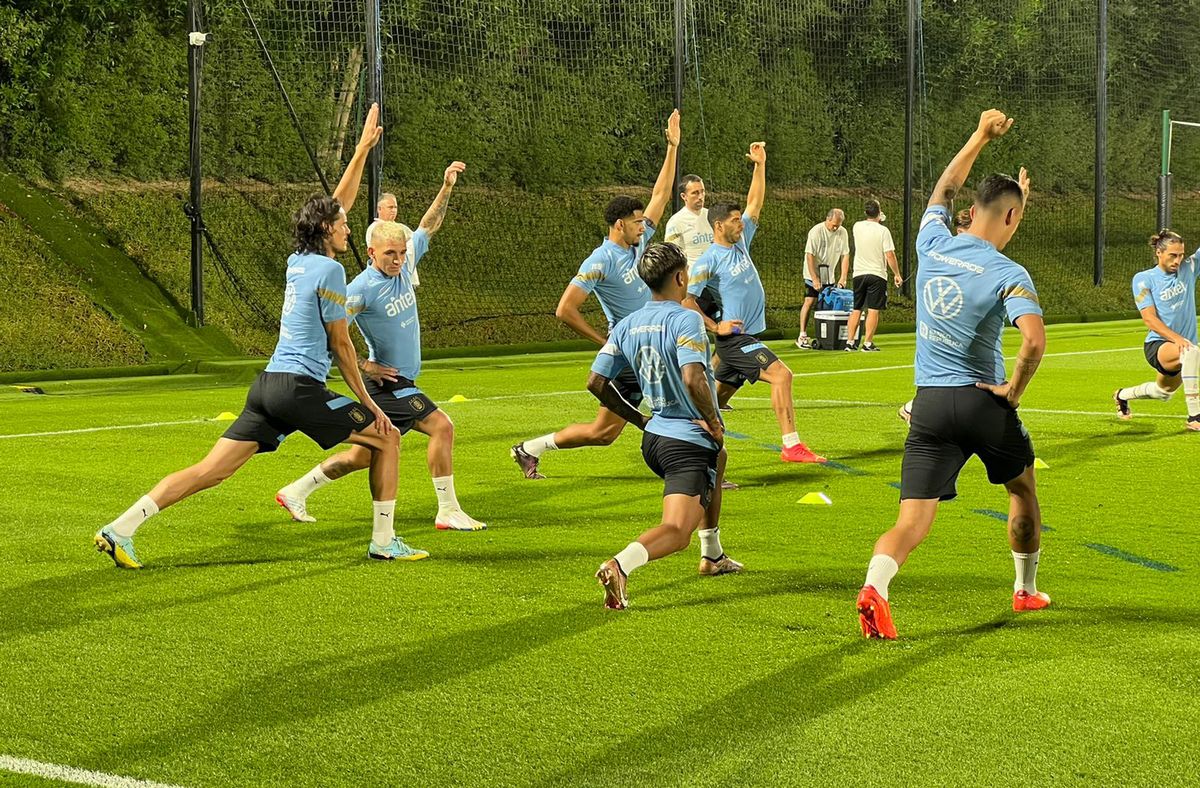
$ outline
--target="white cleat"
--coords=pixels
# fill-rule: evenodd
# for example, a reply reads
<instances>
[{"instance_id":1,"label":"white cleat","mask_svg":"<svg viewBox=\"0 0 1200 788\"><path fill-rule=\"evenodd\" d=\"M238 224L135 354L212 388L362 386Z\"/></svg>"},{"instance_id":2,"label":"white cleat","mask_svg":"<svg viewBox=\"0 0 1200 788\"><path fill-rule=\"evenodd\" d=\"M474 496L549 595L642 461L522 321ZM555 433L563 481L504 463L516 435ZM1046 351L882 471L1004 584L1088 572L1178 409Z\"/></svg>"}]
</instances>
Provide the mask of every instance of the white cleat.
<instances>
[{"instance_id":1,"label":"white cleat","mask_svg":"<svg viewBox=\"0 0 1200 788\"><path fill-rule=\"evenodd\" d=\"M435 528L439 530L468 531L481 531L487 529L487 524L476 520L468 515L462 509L438 511L435 521Z\"/></svg>"},{"instance_id":2,"label":"white cleat","mask_svg":"<svg viewBox=\"0 0 1200 788\"><path fill-rule=\"evenodd\" d=\"M287 495L282 489L275 497L276 502L289 513L294 521L299 522L311 523L316 522L316 518L307 513L306 505L304 500L295 498Z\"/></svg>"}]
</instances>

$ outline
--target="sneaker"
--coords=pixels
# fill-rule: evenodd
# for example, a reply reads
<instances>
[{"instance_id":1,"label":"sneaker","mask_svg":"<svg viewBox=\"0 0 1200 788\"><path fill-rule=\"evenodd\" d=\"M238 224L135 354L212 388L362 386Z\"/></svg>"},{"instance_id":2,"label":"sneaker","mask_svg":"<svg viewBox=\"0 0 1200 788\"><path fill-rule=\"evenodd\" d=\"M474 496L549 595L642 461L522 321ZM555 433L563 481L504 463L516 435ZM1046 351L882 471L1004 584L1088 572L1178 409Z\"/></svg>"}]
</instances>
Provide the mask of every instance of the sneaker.
<instances>
[{"instance_id":1,"label":"sneaker","mask_svg":"<svg viewBox=\"0 0 1200 788\"><path fill-rule=\"evenodd\" d=\"M285 490L280 490L275 497L275 501L288 512L294 521L299 522L311 523L316 522L316 518L308 514L306 508L306 504L304 500L296 498L286 495Z\"/></svg>"},{"instance_id":2,"label":"sneaker","mask_svg":"<svg viewBox=\"0 0 1200 788\"><path fill-rule=\"evenodd\" d=\"M520 468L525 478L531 480L545 479L546 477L538 472L539 459L528 453L523 449L523 443L519 443L510 448L510 455Z\"/></svg>"},{"instance_id":3,"label":"sneaker","mask_svg":"<svg viewBox=\"0 0 1200 788\"><path fill-rule=\"evenodd\" d=\"M898 417L907 424L911 425L912 412L909 410L908 403L906 403L900 407L897 412Z\"/></svg>"},{"instance_id":4,"label":"sneaker","mask_svg":"<svg viewBox=\"0 0 1200 788\"><path fill-rule=\"evenodd\" d=\"M847 352L854 352L859 350L857 343L852 342L848 342L843 349Z\"/></svg>"},{"instance_id":5,"label":"sneaker","mask_svg":"<svg viewBox=\"0 0 1200 788\"><path fill-rule=\"evenodd\" d=\"M733 406L727 402L726 404L718 406L719 410L723 412L729 412L734 410Z\"/></svg>"},{"instance_id":6,"label":"sneaker","mask_svg":"<svg viewBox=\"0 0 1200 788\"><path fill-rule=\"evenodd\" d=\"M1051 600L1049 596L1043 592L1038 592L1034 594L1030 594L1023 590L1015 592L1013 596L1013 608L1014 612L1020 612L1044 609L1051 604Z\"/></svg>"},{"instance_id":7,"label":"sneaker","mask_svg":"<svg viewBox=\"0 0 1200 788\"><path fill-rule=\"evenodd\" d=\"M1119 397L1120 388L1113 393L1113 400L1116 405L1118 418L1122 420L1131 420L1132 416L1128 401Z\"/></svg>"},{"instance_id":8,"label":"sneaker","mask_svg":"<svg viewBox=\"0 0 1200 788\"><path fill-rule=\"evenodd\" d=\"M894 640L898 637L891 615L889 603L877 591L873 586L867 585L861 589L857 599L860 626L864 637Z\"/></svg>"},{"instance_id":9,"label":"sneaker","mask_svg":"<svg viewBox=\"0 0 1200 788\"><path fill-rule=\"evenodd\" d=\"M132 539L118 536L108 525L94 535L94 544L98 552L106 553L111 557L118 568L133 569L139 569L143 566L138 558L134 549Z\"/></svg>"},{"instance_id":10,"label":"sneaker","mask_svg":"<svg viewBox=\"0 0 1200 788\"><path fill-rule=\"evenodd\" d=\"M476 520L460 509L439 511L435 519L435 529L440 530L467 531L481 531L487 529L487 524Z\"/></svg>"},{"instance_id":11,"label":"sneaker","mask_svg":"<svg viewBox=\"0 0 1200 788\"><path fill-rule=\"evenodd\" d=\"M605 592L604 604L606 608L614 610L622 610L627 608L629 604L626 593L627 577L615 559L609 559L601 565L595 576Z\"/></svg>"},{"instance_id":12,"label":"sneaker","mask_svg":"<svg viewBox=\"0 0 1200 788\"><path fill-rule=\"evenodd\" d=\"M879 352L880 348L873 343L866 343L860 348L861 352Z\"/></svg>"},{"instance_id":13,"label":"sneaker","mask_svg":"<svg viewBox=\"0 0 1200 788\"><path fill-rule=\"evenodd\" d=\"M796 340L795 343L796 348L804 350L811 349L815 346L814 345L811 339L806 335L801 334Z\"/></svg>"},{"instance_id":14,"label":"sneaker","mask_svg":"<svg viewBox=\"0 0 1200 788\"><path fill-rule=\"evenodd\" d=\"M392 560L415 561L430 557L428 552L410 547L398 537L393 537L392 541L385 547L377 546L373 541L369 543L368 558L382 560Z\"/></svg>"},{"instance_id":15,"label":"sneaker","mask_svg":"<svg viewBox=\"0 0 1200 788\"><path fill-rule=\"evenodd\" d=\"M1186 423L1186 429L1192 431L1200 431L1200 416L1195 417L1190 417Z\"/></svg>"},{"instance_id":16,"label":"sneaker","mask_svg":"<svg viewBox=\"0 0 1200 788\"><path fill-rule=\"evenodd\" d=\"M721 485L721 489L724 491L728 491L735 490L739 489L739 485L727 479L723 479Z\"/></svg>"},{"instance_id":17,"label":"sneaker","mask_svg":"<svg viewBox=\"0 0 1200 788\"><path fill-rule=\"evenodd\" d=\"M784 448L781 453L781 457L784 462L805 463L822 463L826 462L826 458L817 455L813 452L802 442L788 448Z\"/></svg>"},{"instance_id":18,"label":"sneaker","mask_svg":"<svg viewBox=\"0 0 1200 788\"><path fill-rule=\"evenodd\" d=\"M740 563L723 554L715 560L704 557L702 557L699 564L698 573L703 576L715 576L733 573L737 573L743 571L744 566Z\"/></svg>"}]
</instances>

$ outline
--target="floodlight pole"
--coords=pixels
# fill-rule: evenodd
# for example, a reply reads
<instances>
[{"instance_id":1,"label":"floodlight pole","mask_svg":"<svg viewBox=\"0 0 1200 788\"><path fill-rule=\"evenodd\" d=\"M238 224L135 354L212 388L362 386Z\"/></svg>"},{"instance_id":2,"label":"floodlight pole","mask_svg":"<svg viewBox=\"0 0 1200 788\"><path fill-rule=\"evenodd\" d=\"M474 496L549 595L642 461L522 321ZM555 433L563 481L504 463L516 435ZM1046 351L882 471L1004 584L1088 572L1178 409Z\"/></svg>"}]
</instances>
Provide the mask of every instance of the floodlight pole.
<instances>
[{"instance_id":1,"label":"floodlight pole","mask_svg":"<svg viewBox=\"0 0 1200 788\"><path fill-rule=\"evenodd\" d=\"M674 0L674 30L675 34L674 55L674 106L682 112L683 98L686 41L685 36L684 0ZM672 213L678 212L682 206L678 186L682 177L682 165L681 158L677 153L675 167L672 206Z\"/></svg>"},{"instance_id":2,"label":"floodlight pole","mask_svg":"<svg viewBox=\"0 0 1200 788\"><path fill-rule=\"evenodd\" d=\"M196 326L203 326L205 321L203 274L203 224L201 216L202 172L200 118L200 100L203 53L206 34L202 32L203 0L188 0L187 11L189 36L188 51L189 168L190 184L188 215L191 227L190 260L190 303L193 320Z\"/></svg>"},{"instance_id":3,"label":"floodlight pole","mask_svg":"<svg viewBox=\"0 0 1200 788\"><path fill-rule=\"evenodd\" d=\"M1170 227L1171 222L1172 176L1170 170L1172 128L1169 109L1164 109L1162 113L1161 158L1161 169L1158 181L1157 230Z\"/></svg>"},{"instance_id":4,"label":"floodlight pole","mask_svg":"<svg viewBox=\"0 0 1200 788\"><path fill-rule=\"evenodd\" d=\"M1094 170L1095 178L1094 213L1094 244L1093 273L1094 285L1099 286L1103 283L1106 234L1105 218L1106 206L1107 110L1107 8L1108 0L1098 0L1096 99L1095 158Z\"/></svg>"},{"instance_id":5,"label":"floodlight pole","mask_svg":"<svg viewBox=\"0 0 1200 788\"><path fill-rule=\"evenodd\" d=\"M902 291L906 297L911 295L912 257L912 244L910 238L912 222L912 201L914 174L913 139L916 72L916 25L919 0L907 0L907 41L904 172L902 255L901 265L903 285Z\"/></svg>"},{"instance_id":6,"label":"floodlight pole","mask_svg":"<svg viewBox=\"0 0 1200 788\"><path fill-rule=\"evenodd\" d=\"M380 0L364 0L367 65L367 89L366 104L368 108L373 103L378 103L380 107L380 123L383 124L382 67L382 57L380 23ZM367 162L368 212L370 219L375 219L381 187L384 139L379 142L369 153Z\"/></svg>"}]
</instances>

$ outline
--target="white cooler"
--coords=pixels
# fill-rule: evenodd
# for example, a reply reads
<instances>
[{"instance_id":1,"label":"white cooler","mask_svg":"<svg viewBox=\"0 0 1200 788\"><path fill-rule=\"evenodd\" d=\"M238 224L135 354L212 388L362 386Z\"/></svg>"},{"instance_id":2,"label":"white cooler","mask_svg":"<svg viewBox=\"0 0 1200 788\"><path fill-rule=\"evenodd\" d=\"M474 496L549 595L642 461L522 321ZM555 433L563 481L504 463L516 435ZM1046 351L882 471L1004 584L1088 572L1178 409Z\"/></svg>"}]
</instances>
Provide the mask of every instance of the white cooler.
<instances>
[{"instance_id":1,"label":"white cooler","mask_svg":"<svg viewBox=\"0 0 1200 788\"><path fill-rule=\"evenodd\" d=\"M823 350L844 350L847 343L847 328L850 312L842 311L823 310L815 312L815 319L816 325L815 336L817 348Z\"/></svg>"}]
</instances>

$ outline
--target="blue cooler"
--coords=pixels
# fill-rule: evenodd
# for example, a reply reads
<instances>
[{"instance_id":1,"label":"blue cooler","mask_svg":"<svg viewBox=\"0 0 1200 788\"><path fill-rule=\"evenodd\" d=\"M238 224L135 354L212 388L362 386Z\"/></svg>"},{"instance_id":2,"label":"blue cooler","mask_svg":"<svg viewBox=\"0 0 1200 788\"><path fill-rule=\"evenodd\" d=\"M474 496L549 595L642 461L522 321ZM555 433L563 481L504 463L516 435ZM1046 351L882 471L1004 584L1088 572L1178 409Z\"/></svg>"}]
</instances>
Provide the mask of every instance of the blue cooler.
<instances>
[{"instance_id":1,"label":"blue cooler","mask_svg":"<svg viewBox=\"0 0 1200 788\"><path fill-rule=\"evenodd\" d=\"M854 294L852 289L835 287L831 285L823 288L820 292L817 303L817 308L821 310L850 312L853 308Z\"/></svg>"}]
</instances>

